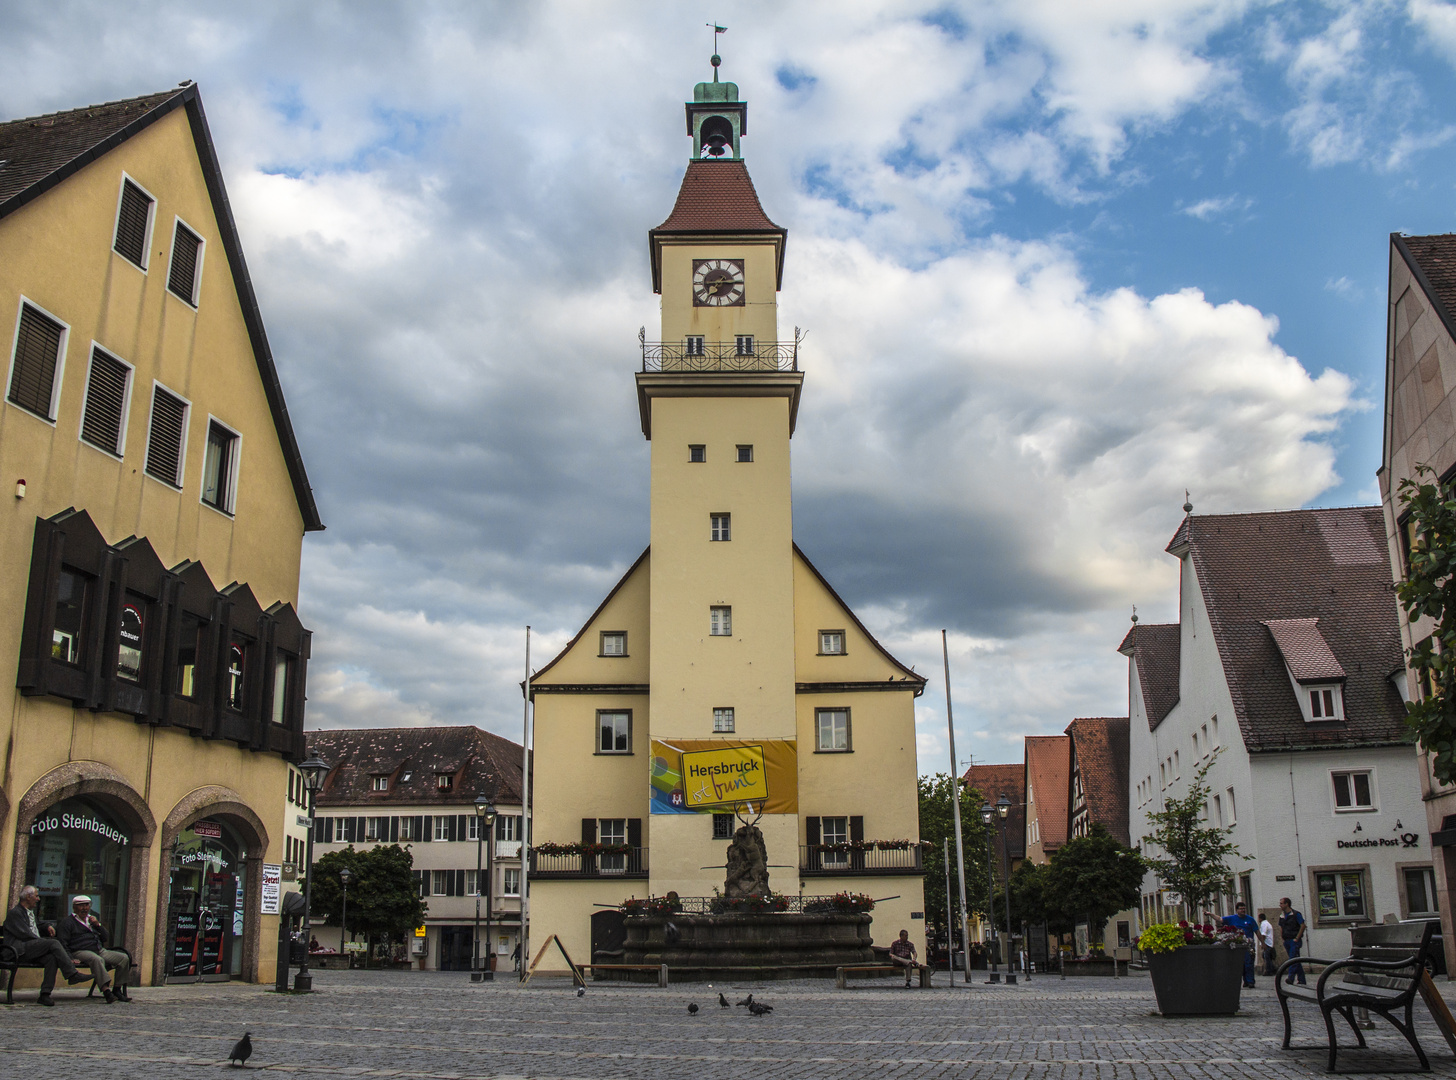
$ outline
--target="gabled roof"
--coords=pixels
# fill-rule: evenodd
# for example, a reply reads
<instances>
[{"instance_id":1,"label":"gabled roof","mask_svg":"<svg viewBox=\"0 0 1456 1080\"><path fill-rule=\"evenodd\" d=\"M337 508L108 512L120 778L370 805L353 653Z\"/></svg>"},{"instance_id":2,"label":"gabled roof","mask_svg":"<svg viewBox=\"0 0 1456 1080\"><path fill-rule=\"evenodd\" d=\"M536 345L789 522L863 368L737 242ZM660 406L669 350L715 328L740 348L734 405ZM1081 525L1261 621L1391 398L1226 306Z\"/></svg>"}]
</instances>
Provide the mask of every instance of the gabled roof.
<instances>
[{"instance_id":1,"label":"gabled roof","mask_svg":"<svg viewBox=\"0 0 1456 1080\"><path fill-rule=\"evenodd\" d=\"M1117 649L1135 662L1141 692L1150 730L1155 730L1180 699L1181 627L1177 624L1136 624L1129 631Z\"/></svg>"},{"instance_id":2,"label":"gabled roof","mask_svg":"<svg viewBox=\"0 0 1456 1080\"><path fill-rule=\"evenodd\" d=\"M1245 514L1188 516L1181 527L1194 566L1245 746L1250 752L1358 745L1392 745L1406 742L1405 707L1389 675L1404 665L1382 510L1378 506ZM1285 659L1267 623L1287 624L1287 620L1314 620L1331 656L1309 660L1329 671L1330 658L1345 672L1344 720L1306 723L1285 671Z\"/></svg>"},{"instance_id":3,"label":"gabled roof","mask_svg":"<svg viewBox=\"0 0 1456 1080\"><path fill-rule=\"evenodd\" d=\"M744 161L695 161L689 163L673 209L666 220L648 233L653 270L654 292L661 292L660 241L665 237L757 235L777 238L777 286L781 286L787 230L773 223L764 212Z\"/></svg>"},{"instance_id":4,"label":"gabled roof","mask_svg":"<svg viewBox=\"0 0 1456 1080\"><path fill-rule=\"evenodd\" d=\"M535 683L567 655L577 644L590 626L602 613L608 604L617 594L648 557L650 553L650 544L623 574L594 611L583 623L577 632L549 662L530 675L532 700L536 689Z\"/></svg>"},{"instance_id":5,"label":"gabled roof","mask_svg":"<svg viewBox=\"0 0 1456 1080\"><path fill-rule=\"evenodd\" d=\"M1090 818L1104 825L1112 836L1125 845L1129 845L1129 719L1125 717L1074 719L1065 732L1070 737L1076 768L1081 777L1084 796Z\"/></svg>"},{"instance_id":6,"label":"gabled roof","mask_svg":"<svg viewBox=\"0 0 1456 1080\"><path fill-rule=\"evenodd\" d=\"M971 765L961 779L965 785L979 792L984 800L994 805L1004 793L1011 804L1007 814L1005 833L1007 854L1013 859L1024 858L1026 853L1026 841L1025 772L1023 763ZM1002 855L1002 832L998 824L993 830L996 852Z\"/></svg>"},{"instance_id":7,"label":"gabled roof","mask_svg":"<svg viewBox=\"0 0 1456 1080\"><path fill-rule=\"evenodd\" d=\"M1264 620L1293 678L1301 683L1341 680L1345 679L1345 671L1319 631L1317 618Z\"/></svg>"},{"instance_id":8,"label":"gabled roof","mask_svg":"<svg viewBox=\"0 0 1456 1080\"><path fill-rule=\"evenodd\" d=\"M1066 735L1026 736L1025 741L1024 783L1029 786L1035 803L1041 843L1045 851L1052 852L1066 842L1068 833L1068 809L1070 754L1071 739Z\"/></svg>"},{"instance_id":9,"label":"gabled roof","mask_svg":"<svg viewBox=\"0 0 1456 1080\"><path fill-rule=\"evenodd\" d=\"M322 758L331 768L317 802L319 806L424 805L434 804L458 806L472 802L479 793L489 795L497 805L520 805L522 798L522 749L519 744L474 726L420 727L316 730L306 733L308 753ZM388 792L373 792L371 780L380 774L391 778ZM450 791L439 790L436 775L447 773L455 777Z\"/></svg>"},{"instance_id":10,"label":"gabled roof","mask_svg":"<svg viewBox=\"0 0 1456 1080\"><path fill-rule=\"evenodd\" d=\"M1392 243L1401 254L1423 290L1436 306L1437 312L1451 337L1456 338L1456 268L1456 234L1444 234L1424 236L1403 236L1394 232L1391 236ZM1389 301L1393 303L1399 298L1392 296Z\"/></svg>"},{"instance_id":11,"label":"gabled roof","mask_svg":"<svg viewBox=\"0 0 1456 1080\"><path fill-rule=\"evenodd\" d=\"M306 532L324 529L306 474L248 272L197 87L190 82L179 89L0 124L0 219L24 206L179 107L185 108L245 323Z\"/></svg>"}]
</instances>

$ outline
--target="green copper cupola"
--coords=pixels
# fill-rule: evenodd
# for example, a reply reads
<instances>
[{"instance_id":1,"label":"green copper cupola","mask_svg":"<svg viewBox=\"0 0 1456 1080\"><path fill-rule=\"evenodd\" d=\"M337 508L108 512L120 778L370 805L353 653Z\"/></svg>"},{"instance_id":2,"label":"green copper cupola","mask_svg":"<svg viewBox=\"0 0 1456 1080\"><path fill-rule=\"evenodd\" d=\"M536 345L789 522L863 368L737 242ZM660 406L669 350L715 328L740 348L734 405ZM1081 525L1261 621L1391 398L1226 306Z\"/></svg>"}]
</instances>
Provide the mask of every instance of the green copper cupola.
<instances>
[{"instance_id":1,"label":"green copper cupola","mask_svg":"<svg viewBox=\"0 0 1456 1080\"><path fill-rule=\"evenodd\" d=\"M716 54L710 59L713 66L713 80L695 85L693 100L685 104L688 135L694 139L694 160L717 161L741 161L740 139L746 132L747 103L739 100L738 87L734 82L720 82L717 72L722 59Z\"/></svg>"}]
</instances>

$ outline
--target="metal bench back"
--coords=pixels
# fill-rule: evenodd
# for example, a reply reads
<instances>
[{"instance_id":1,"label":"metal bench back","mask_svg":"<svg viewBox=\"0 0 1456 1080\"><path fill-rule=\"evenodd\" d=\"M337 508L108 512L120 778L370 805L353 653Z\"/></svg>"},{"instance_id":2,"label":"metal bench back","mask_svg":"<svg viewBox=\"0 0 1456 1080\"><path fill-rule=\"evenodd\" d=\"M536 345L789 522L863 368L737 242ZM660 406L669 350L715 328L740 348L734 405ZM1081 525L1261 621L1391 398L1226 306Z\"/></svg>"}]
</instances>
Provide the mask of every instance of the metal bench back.
<instances>
[{"instance_id":1,"label":"metal bench back","mask_svg":"<svg viewBox=\"0 0 1456 1080\"><path fill-rule=\"evenodd\" d=\"M1426 922L1358 927L1351 929L1352 940L1351 957L1357 960L1388 962L1407 960L1403 967L1377 970L1353 968L1341 972L1341 981L1347 984L1366 986L1394 992L1401 995L1413 994L1424 969L1424 961L1434 929L1434 924Z\"/></svg>"}]
</instances>

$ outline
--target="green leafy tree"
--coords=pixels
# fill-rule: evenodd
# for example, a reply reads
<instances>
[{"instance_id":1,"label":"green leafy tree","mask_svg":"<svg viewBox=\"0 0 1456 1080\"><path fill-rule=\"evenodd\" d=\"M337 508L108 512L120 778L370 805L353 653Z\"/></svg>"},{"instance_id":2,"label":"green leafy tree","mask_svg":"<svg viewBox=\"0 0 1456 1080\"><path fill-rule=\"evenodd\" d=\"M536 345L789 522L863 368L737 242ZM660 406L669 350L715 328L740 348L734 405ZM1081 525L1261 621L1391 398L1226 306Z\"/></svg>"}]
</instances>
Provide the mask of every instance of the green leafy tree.
<instances>
[{"instance_id":1,"label":"green leafy tree","mask_svg":"<svg viewBox=\"0 0 1456 1080\"><path fill-rule=\"evenodd\" d=\"M1215 751L1213 756L1199 768L1185 797L1167 799L1163 810L1148 815L1154 830L1143 838L1145 848L1150 845L1164 854L1160 859L1143 854L1143 862L1159 876L1165 886L1178 894L1193 916L1210 906L1217 895L1227 889L1232 877L1228 860L1242 857L1236 845L1227 838L1233 829L1210 826L1206 823L1205 810L1210 791L1205 777L1220 752Z\"/></svg>"},{"instance_id":2,"label":"green leafy tree","mask_svg":"<svg viewBox=\"0 0 1456 1080\"><path fill-rule=\"evenodd\" d=\"M1456 490L1435 480L1433 471L1426 465L1417 466L1417 477L1402 479L1397 492L1408 518L1406 535L1411 538L1407 576L1395 588L1408 620L1431 619L1435 625L1432 633L1408 651L1410 667L1423 691L1420 701L1410 704L1407 721L1411 736L1431 758L1433 774L1443 783L1456 783L1456 573Z\"/></svg>"},{"instance_id":3,"label":"green leafy tree","mask_svg":"<svg viewBox=\"0 0 1456 1080\"><path fill-rule=\"evenodd\" d=\"M926 918L944 934L946 928L954 922L958 891L952 801L952 779L942 772L931 777L919 776L919 831L921 839L929 843L923 854ZM962 783L954 785L960 788L960 807L968 902L972 912L984 908L986 852L985 832L978 815L981 799L980 794ZM951 905L947 908L944 843L949 838Z\"/></svg>"},{"instance_id":4,"label":"green leafy tree","mask_svg":"<svg viewBox=\"0 0 1456 1080\"><path fill-rule=\"evenodd\" d=\"M1038 925L1044 922L1054 931L1060 927L1060 913L1047 908L1046 891L1049 867L1045 864L1037 864L1024 859L1012 873L1010 882L1011 920L1013 928L1017 930L1024 925ZM1000 928L1005 928L1005 887L998 877L997 887L994 897L994 924Z\"/></svg>"},{"instance_id":5,"label":"green leafy tree","mask_svg":"<svg viewBox=\"0 0 1456 1080\"><path fill-rule=\"evenodd\" d=\"M1049 924L1059 928L1068 927L1086 917L1095 940L1099 940L1105 921L1119 911L1137 906L1147 866L1140 855L1114 838L1100 822L1094 822L1087 834L1070 840L1057 850L1040 876L1042 909Z\"/></svg>"},{"instance_id":6,"label":"green leafy tree","mask_svg":"<svg viewBox=\"0 0 1456 1080\"><path fill-rule=\"evenodd\" d=\"M367 937L407 935L424 922L426 907L414 878L412 855L408 847L393 844L361 849L350 847L323 856L314 863L312 886L312 920L339 927L343 910L343 891L339 872L347 867L352 876L348 892L348 929L351 939L357 934Z\"/></svg>"}]
</instances>

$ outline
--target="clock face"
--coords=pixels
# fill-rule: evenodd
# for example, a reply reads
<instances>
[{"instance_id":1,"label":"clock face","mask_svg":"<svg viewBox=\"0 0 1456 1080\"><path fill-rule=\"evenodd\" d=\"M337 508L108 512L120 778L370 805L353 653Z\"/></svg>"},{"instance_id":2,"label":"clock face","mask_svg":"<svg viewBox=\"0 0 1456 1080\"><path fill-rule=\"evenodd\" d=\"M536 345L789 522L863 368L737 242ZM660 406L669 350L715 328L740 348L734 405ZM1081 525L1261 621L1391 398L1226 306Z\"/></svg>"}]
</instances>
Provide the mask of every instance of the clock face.
<instances>
[{"instance_id":1,"label":"clock face","mask_svg":"<svg viewBox=\"0 0 1456 1080\"><path fill-rule=\"evenodd\" d=\"M693 261L693 294L695 306L743 306L745 302L743 259L708 259Z\"/></svg>"}]
</instances>

